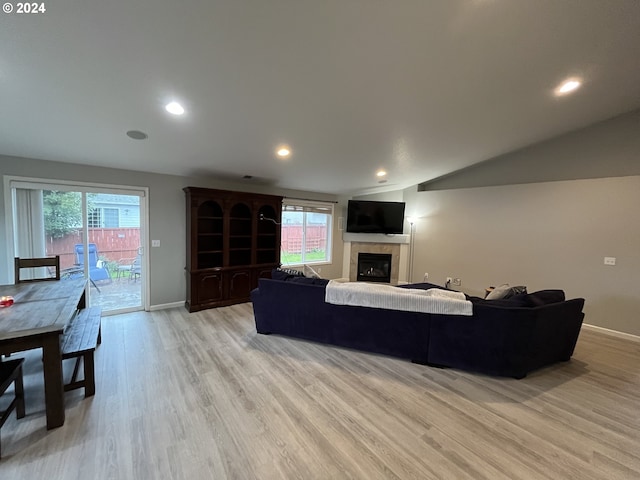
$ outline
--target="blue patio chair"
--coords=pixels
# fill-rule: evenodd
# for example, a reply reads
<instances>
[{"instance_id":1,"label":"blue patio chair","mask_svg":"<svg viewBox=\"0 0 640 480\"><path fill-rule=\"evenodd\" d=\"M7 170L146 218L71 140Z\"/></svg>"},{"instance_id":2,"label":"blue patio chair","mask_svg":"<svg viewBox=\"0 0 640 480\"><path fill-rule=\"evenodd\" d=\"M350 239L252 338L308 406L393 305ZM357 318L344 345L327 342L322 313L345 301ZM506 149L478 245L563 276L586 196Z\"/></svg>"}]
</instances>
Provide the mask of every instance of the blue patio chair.
<instances>
[{"instance_id":1,"label":"blue patio chair","mask_svg":"<svg viewBox=\"0 0 640 480\"><path fill-rule=\"evenodd\" d=\"M88 255L89 275L92 282L103 280L111 281L111 277L108 269L99 261L97 247L95 243L88 243ZM84 248L82 244L75 244L76 264L80 267L84 267Z\"/></svg>"}]
</instances>

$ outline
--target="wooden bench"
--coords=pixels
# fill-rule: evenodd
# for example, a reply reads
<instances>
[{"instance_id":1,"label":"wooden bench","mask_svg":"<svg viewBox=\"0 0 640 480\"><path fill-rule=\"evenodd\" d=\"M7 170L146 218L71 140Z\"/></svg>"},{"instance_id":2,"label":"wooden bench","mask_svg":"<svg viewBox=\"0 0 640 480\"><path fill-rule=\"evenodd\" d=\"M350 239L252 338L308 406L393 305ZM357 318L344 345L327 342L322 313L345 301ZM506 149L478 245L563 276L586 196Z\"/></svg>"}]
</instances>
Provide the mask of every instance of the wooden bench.
<instances>
[{"instance_id":1,"label":"wooden bench","mask_svg":"<svg viewBox=\"0 0 640 480\"><path fill-rule=\"evenodd\" d=\"M64 392L84 387L86 397L95 395L94 351L101 342L101 307L90 307L79 310L77 314L63 334L61 342L62 359L76 358L76 361L70 383L64 385ZM77 379L81 359L84 367L84 377L81 381Z\"/></svg>"}]
</instances>

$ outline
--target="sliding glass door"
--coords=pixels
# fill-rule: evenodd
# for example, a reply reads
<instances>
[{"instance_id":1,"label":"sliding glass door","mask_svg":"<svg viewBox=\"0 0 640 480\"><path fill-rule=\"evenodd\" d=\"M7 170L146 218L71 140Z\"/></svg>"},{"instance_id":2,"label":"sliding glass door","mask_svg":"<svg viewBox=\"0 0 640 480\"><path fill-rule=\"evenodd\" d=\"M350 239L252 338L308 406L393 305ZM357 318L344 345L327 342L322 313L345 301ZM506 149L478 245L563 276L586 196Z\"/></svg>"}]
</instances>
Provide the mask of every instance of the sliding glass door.
<instances>
[{"instance_id":1,"label":"sliding glass door","mask_svg":"<svg viewBox=\"0 0 640 480\"><path fill-rule=\"evenodd\" d=\"M140 192L103 187L68 184L44 184L22 181L12 181L13 219L13 248L17 257L61 256L61 280L82 277L89 279L88 297L90 305L102 307L103 311L113 313L143 309L146 305L145 296L146 275L144 219L145 215L144 190Z\"/></svg>"}]
</instances>

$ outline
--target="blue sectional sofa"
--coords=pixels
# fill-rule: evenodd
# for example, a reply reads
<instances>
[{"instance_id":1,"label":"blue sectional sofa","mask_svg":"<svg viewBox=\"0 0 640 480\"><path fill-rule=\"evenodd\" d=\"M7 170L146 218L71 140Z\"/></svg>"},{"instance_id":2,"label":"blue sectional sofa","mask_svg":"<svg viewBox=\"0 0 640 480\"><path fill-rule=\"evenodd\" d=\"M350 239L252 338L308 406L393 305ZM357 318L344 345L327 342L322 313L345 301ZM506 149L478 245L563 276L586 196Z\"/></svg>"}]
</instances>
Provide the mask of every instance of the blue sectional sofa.
<instances>
[{"instance_id":1,"label":"blue sectional sofa","mask_svg":"<svg viewBox=\"0 0 640 480\"><path fill-rule=\"evenodd\" d=\"M261 334L276 334L409 359L416 363L480 372L484 374L522 378L532 371L556 362L569 360L573 353L582 324L584 299L565 300L563 291L550 290L515 296L507 300L490 300L468 297L473 304L473 316L429 314L355 306L329 304L325 302L326 280L302 278L280 280L260 278L258 288L251 292L257 332ZM419 288L442 288L431 284L412 284L404 287Z\"/></svg>"}]
</instances>

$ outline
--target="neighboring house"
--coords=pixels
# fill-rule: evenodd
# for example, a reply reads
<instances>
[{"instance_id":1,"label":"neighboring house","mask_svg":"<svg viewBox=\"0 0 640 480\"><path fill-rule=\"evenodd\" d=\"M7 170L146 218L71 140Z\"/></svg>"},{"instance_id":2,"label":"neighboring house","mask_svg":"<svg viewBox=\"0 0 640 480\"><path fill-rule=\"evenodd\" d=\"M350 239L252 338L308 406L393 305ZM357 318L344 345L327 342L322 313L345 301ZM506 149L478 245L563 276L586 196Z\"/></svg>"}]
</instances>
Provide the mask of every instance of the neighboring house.
<instances>
[{"instance_id":1,"label":"neighboring house","mask_svg":"<svg viewBox=\"0 0 640 480\"><path fill-rule=\"evenodd\" d=\"M92 204L94 208L90 211L88 216L89 228L117 228L132 227L136 228L140 226L140 213L139 198L135 196L99 193L91 195Z\"/></svg>"}]
</instances>

